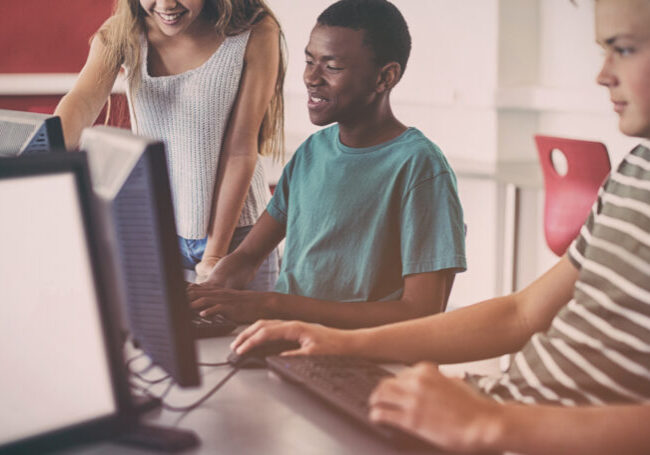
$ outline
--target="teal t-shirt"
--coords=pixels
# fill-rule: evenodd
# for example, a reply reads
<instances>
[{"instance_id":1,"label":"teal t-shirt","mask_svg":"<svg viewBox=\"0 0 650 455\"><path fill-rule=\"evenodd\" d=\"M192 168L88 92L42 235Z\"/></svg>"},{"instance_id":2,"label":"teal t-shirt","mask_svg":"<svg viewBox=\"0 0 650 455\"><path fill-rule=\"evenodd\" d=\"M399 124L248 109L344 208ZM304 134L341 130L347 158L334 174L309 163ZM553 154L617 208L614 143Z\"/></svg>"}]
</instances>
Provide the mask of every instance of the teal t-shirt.
<instances>
[{"instance_id":1,"label":"teal t-shirt","mask_svg":"<svg viewBox=\"0 0 650 455\"><path fill-rule=\"evenodd\" d=\"M301 146L285 168L266 211L286 228L286 241L280 274L276 287L278 292L334 301L374 301L400 298L403 287L403 277L407 275L449 269L466 270L463 215L457 191L455 176L439 148L415 128L410 128L393 140L368 148L350 148L340 142L338 124L311 135Z\"/></svg>"}]
</instances>

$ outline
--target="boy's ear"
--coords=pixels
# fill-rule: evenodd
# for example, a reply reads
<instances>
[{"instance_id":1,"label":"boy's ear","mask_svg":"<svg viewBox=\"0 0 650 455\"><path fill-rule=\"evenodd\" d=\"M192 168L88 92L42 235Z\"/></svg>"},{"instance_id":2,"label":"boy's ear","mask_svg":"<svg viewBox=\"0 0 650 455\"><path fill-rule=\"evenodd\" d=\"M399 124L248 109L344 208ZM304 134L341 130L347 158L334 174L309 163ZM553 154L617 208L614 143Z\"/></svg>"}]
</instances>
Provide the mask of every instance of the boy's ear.
<instances>
[{"instance_id":1,"label":"boy's ear","mask_svg":"<svg viewBox=\"0 0 650 455\"><path fill-rule=\"evenodd\" d=\"M396 62L391 62L382 67L379 73L377 85L377 92L380 93L390 91L399 81L401 77L401 65Z\"/></svg>"}]
</instances>

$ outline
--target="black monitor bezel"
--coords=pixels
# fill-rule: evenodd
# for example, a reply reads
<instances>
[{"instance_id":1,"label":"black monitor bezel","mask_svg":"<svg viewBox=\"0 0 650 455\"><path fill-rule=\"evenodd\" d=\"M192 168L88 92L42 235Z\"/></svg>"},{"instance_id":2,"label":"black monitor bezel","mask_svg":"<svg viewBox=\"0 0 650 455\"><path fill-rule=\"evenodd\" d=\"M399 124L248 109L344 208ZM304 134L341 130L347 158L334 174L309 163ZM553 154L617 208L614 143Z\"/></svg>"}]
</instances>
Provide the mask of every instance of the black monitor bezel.
<instances>
[{"instance_id":1,"label":"black monitor bezel","mask_svg":"<svg viewBox=\"0 0 650 455\"><path fill-rule=\"evenodd\" d=\"M132 408L125 366L123 361L121 341L115 315L108 301L106 273L98 251L98 243L92 239L98 239L99 232L96 219L86 155L78 153L44 154L3 158L0 162L0 178L46 175L73 172L78 190L79 201L83 216L84 230L95 282L103 333L106 344L112 386L115 398L116 412L112 415L96 419L5 444L0 446L0 453L30 453L51 451L78 444L111 438L134 424L134 418L130 412Z\"/></svg>"},{"instance_id":2,"label":"black monitor bezel","mask_svg":"<svg viewBox=\"0 0 650 455\"><path fill-rule=\"evenodd\" d=\"M61 120L59 116L51 115L44 119L44 122L46 126L49 147L52 152L65 152L65 143L63 135L63 130Z\"/></svg>"}]
</instances>

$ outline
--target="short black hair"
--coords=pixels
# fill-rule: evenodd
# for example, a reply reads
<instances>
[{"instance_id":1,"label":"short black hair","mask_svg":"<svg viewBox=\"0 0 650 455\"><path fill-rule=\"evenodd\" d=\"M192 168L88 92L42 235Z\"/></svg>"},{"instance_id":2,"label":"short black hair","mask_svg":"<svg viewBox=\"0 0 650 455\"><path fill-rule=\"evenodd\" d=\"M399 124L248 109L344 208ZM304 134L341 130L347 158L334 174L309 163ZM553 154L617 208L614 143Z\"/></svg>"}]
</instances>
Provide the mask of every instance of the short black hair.
<instances>
[{"instance_id":1,"label":"short black hair","mask_svg":"<svg viewBox=\"0 0 650 455\"><path fill-rule=\"evenodd\" d=\"M381 66L393 61L399 63L403 74L410 54L411 46L411 38L406 21L396 6L386 0L341 0L327 7L318 17L317 21L318 25L343 27L364 31L364 42L374 53L376 62Z\"/></svg>"}]
</instances>

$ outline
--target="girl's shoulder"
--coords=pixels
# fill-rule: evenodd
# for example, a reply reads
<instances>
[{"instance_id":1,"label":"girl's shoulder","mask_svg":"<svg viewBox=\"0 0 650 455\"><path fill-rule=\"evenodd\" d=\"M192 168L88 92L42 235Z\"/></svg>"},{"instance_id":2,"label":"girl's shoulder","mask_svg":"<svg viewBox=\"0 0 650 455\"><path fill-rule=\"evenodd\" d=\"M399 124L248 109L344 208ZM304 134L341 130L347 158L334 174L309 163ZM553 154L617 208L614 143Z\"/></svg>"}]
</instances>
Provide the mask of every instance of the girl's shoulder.
<instances>
[{"instance_id":1,"label":"girl's shoulder","mask_svg":"<svg viewBox=\"0 0 650 455\"><path fill-rule=\"evenodd\" d=\"M260 20L251 27L251 34L250 39L260 40L273 39L279 35L280 29L279 25L271 15L266 15Z\"/></svg>"},{"instance_id":2,"label":"girl's shoulder","mask_svg":"<svg viewBox=\"0 0 650 455\"><path fill-rule=\"evenodd\" d=\"M245 59L256 59L259 57L265 59L271 53L275 53L279 47L279 42L280 28L277 22L271 16L267 15L253 25L250 30Z\"/></svg>"},{"instance_id":3,"label":"girl's shoulder","mask_svg":"<svg viewBox=\"0 0 650 455\"><path fill-rule=\"evenodd\" d=\"M108 44L108 40L115 37L119 32L119 22L116 16L111 16L105 20L98 29L93 38L100 37L104 45Z\"/></svg>"}]
</instances>

